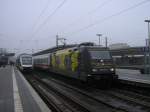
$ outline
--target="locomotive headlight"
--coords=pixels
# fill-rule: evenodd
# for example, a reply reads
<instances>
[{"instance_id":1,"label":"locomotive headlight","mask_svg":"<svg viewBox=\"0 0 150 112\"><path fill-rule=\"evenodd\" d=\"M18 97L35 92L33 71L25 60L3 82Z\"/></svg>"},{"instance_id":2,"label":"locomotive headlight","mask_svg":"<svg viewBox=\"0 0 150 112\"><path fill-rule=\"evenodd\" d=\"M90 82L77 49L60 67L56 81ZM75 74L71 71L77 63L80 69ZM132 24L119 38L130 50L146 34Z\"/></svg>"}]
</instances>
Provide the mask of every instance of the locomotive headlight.
<instances>
[{"instance_id":1,"label":"locomotive headlight","mask_svg":"<svg viewBox=\"0 0 150 112\"><path fill-rule=\"evenodd\" d=\"M100 62L104 62L104 60L100 60Z\"/></svg>"},{"instance_id":2,"label":"locomotive headlight","mask_svg":"<svg viewBox=\"0 0 150 112\"><path fill-rule=\"evenodd\" d=\"M114 70L114 68L112 68L109 70L113 72Z\"/></svg>"},{"instance_id":3,"label":"locomotive headlight","mask_svg":"<svg viewBox=\"0 0 150 112\"><path fill-rule=\"evenodd\" d=\"M97 69L92 69L93 72L97 72Z\"/></svg>"}]
</instances>

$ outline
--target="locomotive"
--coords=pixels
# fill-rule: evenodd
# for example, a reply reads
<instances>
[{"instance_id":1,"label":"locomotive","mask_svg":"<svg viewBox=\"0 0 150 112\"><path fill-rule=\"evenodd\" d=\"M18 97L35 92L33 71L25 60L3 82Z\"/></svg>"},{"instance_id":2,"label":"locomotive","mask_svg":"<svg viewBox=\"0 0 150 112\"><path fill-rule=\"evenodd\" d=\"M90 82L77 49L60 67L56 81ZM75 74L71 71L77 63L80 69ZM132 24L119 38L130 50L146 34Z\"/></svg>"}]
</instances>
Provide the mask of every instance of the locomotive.
<instances>
[{"instance_id":1,"label":"locomotive","mask_svg":"<svg viewBox=\"0 0 150 112\"><path fill-rule=\"evenodd\" d=\"M68 77L74 78L83 81L96 80L100 81L105 80L110 80L112 81L118 78L118 77L115 72L115 65L114 65L112 57L108 48L97 46L91 45L93 44L85 43L87 44L80 44L80 45L68 48L53 50L52 50L48 52L38 53L33 55L34 65L35 68L38 68L51 71L52 72L60 74L65 76Z\"/></svg>"}]
</instances>

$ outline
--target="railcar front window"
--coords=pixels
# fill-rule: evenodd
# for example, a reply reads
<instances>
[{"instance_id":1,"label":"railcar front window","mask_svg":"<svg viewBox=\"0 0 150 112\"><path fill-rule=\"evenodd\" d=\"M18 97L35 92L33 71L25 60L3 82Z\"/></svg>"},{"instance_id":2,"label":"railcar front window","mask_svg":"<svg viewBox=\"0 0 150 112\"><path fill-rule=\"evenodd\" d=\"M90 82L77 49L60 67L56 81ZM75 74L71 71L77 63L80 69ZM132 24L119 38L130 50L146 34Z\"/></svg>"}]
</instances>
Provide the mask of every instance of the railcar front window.
<instances>
[{"instance_id":1,"label":"railcar front window","mask_svg":"<svg viewBox=\"0 0 150 112\"><path fill-rule=\"evenodd\" d=\"M109 51L89 51L92 59L111 59L111 57Z\"/></svg>"},{"instance_id":2,"label":"railcar front window","mask_svg":"<svg viewBox=\"0 0 150 112\"><path fill-rule=\"evenodd\" d=\"M23 57L22 59L22 63L27 65L31 65L32 63L32 58L30 57Z\"/></svg>"}]
</instances>

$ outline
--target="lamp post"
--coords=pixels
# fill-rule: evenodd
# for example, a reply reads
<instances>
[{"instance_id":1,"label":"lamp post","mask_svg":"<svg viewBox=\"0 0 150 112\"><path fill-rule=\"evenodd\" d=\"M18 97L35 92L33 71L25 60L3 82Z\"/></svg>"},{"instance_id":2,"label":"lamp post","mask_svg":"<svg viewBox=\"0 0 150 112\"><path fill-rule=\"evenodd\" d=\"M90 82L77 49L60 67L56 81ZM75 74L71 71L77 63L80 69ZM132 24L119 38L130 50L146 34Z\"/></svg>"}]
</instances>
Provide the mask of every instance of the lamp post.
<instances>
[{"instance_id":1,"label":"lamp post","mask_svg":"<svg viewBox=\"0 0 150 112\"><path fill-rule=\"evenodd\" d=\"M149 59L149 71L148 69L150 75L150 25L149 27L150 20L146 20L144 21L148 23L148 47Z\"/></svg>"},{"instance_id":2,"label":"lamp post","mask_svg":"<svg viewBox=\"0 0 150 112\"><path fill-rule=\"evenodd\" d=\"M2 44L3 42L2 43L3 39L1 38L3 35L4 34L0 33L0 40ZM1 46L0 45L0 47L1 47Z\"/></svg>"},{"instance_id":3,"label":"lamp post","mask_svg":"<svg viewBox=\"0 0 150 112\"><path fill-rule=\"evenodd\" d=\"M101 34L96 34L99 38L99 47L100 45L100 37L103 35Z\"/></svg>"},{"instance_id":4,"label":"lamp post","mask_svg":"<svg viewBox=\"0 0 150 112\"><path fill-rule=\"evenodd\" d=\"M58 48L59 41L65 45L66 45L66 38L60 38L57 34L56 37L56 45Z\"/></svg>"},{"instance_id":5,"label":"lamp post","mask_svg":"<svg viewBox=\"0 0 150 112\"><path fill-rule=\"evenodd\" d=\"M109 38L105 37L105 46L107 49L108 45L108 39Z\"/></svg>"},{"instance_id":6,"label":"lamp post","mask_svg":"<svg viewBox=\"0 0 150 112\"><path fill-rule=\"evenodd\" d=\"M58 48L58 35L56 35L56 45Z\"/></svg>"}]
</instances>

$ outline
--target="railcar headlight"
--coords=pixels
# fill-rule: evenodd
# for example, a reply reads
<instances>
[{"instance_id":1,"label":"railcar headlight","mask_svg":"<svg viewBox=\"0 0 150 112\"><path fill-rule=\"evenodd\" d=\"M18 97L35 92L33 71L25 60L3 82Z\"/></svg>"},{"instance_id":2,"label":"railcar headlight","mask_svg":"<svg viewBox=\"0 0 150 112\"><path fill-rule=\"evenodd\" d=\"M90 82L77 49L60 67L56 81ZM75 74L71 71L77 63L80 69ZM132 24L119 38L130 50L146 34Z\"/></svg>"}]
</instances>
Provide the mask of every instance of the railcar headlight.
<instances>
[{"instance_id":1,"label":"railcar headlight","mask_svg":"<svg viewBox=\"0 0 150 112\"><path fill-rule=\"evenodd\" d=\"M93 72L97 72L97 69L92 69Z\"/></svg>"},{"instance_id":2,"label":"railcar headlight","mask_svg":"<svg viewBox=\"0 0 150 112\"><path fill-rule=\"evenodd\" d=\"M113 72L114 70L114 68L112 68L109 70Z\"/></svg>"}]
</instances>

